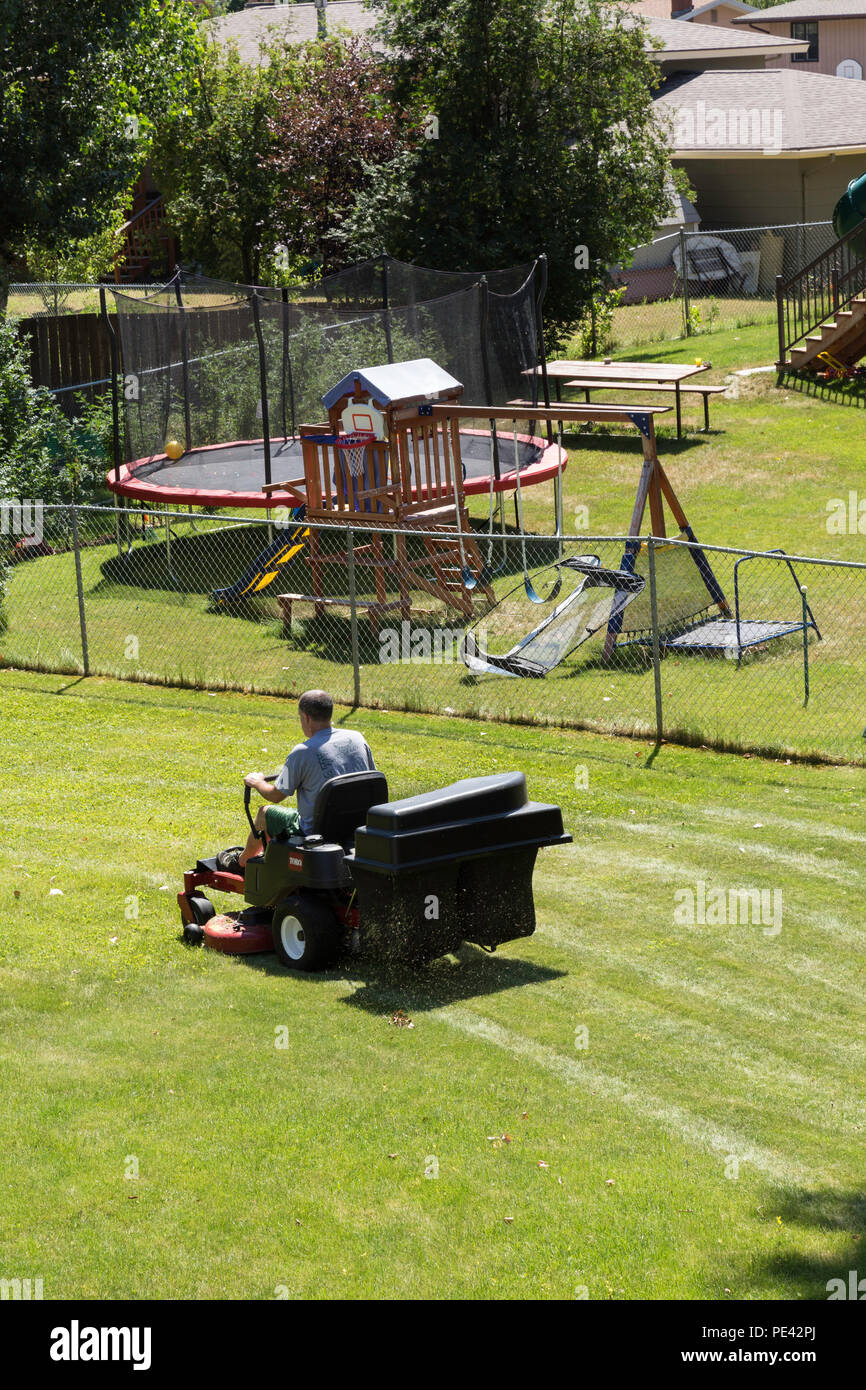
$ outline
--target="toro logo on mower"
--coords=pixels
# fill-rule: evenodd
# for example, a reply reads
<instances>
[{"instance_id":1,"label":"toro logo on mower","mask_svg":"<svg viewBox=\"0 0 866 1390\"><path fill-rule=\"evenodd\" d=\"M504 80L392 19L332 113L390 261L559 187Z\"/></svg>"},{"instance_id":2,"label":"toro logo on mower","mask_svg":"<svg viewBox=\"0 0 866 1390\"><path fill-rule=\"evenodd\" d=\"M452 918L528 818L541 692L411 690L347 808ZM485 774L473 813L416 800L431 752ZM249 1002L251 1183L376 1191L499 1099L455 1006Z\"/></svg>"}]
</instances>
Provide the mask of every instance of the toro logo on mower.
<instances>
[{"instance_id":1,"label":"toro logo on mower","mask_svg":"<svg viewBox=\"0 0 866 1390\"><path fill-rule=\"evenodd\" d=\"M303 857L299 855L289 854L288 859L289 868L294 871L301 871L303 868Z\"/></svg>"}]
</instances>

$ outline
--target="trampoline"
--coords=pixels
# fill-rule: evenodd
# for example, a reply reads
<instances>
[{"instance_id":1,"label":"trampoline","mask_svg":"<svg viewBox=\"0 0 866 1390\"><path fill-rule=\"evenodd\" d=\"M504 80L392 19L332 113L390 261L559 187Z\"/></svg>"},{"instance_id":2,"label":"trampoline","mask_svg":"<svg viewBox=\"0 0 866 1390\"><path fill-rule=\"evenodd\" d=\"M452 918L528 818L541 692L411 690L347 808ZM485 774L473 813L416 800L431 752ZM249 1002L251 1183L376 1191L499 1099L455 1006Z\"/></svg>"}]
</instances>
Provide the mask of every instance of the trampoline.
<instances>
[{"instance_id":1,"label":"trampoline","mask_svg":"<svg viewBox=\"0 0 866 1390\"><path fill-rule=\"evenodd\" d=\"M264 440L251 440L212 445L190 450L175 461L161 453L125 464L108 476L108 485L114 493L142 502L221 508L271 508L297 504L287 493L261 491L265 478ZM489 494L491 475L491 435L485 430L461 429L460 435L464 474L464 492L468 495ZM559 446L533 434L516 434L521 487L528 487L555 478L560 457ZM275 481L304 477L300 439L270 440L271 475ZM515 491L514 434L497 431L500 448L500 476L493 479L493 490L498 493ZM562 450L562 467L568 458Z\"/></svg>"}]
</instances>

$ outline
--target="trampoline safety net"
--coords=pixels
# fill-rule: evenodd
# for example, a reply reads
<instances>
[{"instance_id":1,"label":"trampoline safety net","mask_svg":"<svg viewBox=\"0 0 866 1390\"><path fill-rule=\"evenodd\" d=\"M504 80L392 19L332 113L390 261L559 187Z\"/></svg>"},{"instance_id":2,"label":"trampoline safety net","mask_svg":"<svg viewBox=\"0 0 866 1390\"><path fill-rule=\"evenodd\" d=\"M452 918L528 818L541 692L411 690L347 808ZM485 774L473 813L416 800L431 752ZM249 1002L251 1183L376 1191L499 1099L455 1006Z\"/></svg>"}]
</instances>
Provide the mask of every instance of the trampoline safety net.
<instances>
[{"instance_id":1,"label":"trampoline safety net","mask_svg":"<svg viewBox=\"0 0 866 1390\"><path fill-rule=\"evenodd\" d=\"M464 401L499 405L537 389L537 377L523 375L538 364L540 263L485 273L432 271L384 257L346 269L318 282L286 289L246 287L201 277L182 278L145 296L114 290L123 382L124 462L163 455L166 441L175 439L188 450L235 441L291 439L301 423L318 424L323 420L322 395L351 369L428 356L464 384Z\"/></svg>"}]
</instances>

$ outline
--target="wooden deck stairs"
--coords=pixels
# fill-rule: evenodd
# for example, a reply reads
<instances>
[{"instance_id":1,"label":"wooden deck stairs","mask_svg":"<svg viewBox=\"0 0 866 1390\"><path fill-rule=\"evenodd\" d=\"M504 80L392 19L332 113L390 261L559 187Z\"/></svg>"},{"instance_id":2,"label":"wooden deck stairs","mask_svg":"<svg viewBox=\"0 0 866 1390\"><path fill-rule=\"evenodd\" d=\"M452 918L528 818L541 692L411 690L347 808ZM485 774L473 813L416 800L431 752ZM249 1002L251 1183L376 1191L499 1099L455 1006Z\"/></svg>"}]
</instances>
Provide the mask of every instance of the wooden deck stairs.
<instances>
[{"instance_id":1,"label":"wooden deck stairs","mask_svg":"<svg viewBox=\"0 0 866 1390\"><path fill-rule=\"evenodd\" d=\"M854 367L866 354L866 225L864 221L787 279L777 276L776 291L779 346L777 364L778 371L820 372L827 367L827 356L843 367Z\"/></svg>"}]
</instances>

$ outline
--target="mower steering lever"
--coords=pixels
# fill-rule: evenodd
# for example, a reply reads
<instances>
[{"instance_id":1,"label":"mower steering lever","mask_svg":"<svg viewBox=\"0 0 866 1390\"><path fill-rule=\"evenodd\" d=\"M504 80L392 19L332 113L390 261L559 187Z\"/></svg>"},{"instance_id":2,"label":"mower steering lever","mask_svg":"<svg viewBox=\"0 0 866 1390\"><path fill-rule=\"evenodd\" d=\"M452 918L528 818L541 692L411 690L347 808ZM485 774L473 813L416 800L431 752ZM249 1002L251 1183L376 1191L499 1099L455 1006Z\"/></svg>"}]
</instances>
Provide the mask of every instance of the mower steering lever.
<instances>
[{"instance_id":1,"label":"mower steering lever","mask_svg":"<svg viewBox=\"0 0 866 1390\"><path fill-rule=\"evenodd\" d=\"M244 789L244 806L247 819L252 833L260 840L264 839L263 833L256 831L254 821L250 811L252 789L249 785L245 784ZM264 780L273 783L280 773L276 772L265 776Z\"/></svg>"}]
</instances>

